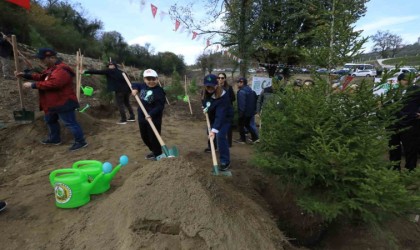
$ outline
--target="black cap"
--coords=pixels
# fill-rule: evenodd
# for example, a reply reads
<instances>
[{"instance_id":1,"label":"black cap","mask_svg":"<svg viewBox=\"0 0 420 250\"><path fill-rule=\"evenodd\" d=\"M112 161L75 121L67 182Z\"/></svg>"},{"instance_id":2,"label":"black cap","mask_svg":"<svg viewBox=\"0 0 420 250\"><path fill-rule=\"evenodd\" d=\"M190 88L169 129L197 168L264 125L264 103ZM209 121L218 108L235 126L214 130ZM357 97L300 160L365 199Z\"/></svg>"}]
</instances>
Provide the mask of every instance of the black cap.
<instances>
[{"instance_id":1,"label":"black cap","mask_svg":"<svg viewBox=\"0 0 420 250\"><path fill-rule=\"evenodd\" d=\"M240 78L236 81L239 82L243 82L244 85L247 85L247 79L243 77Z\"/></svg>"},{"instance_id":2,"label":"black cap","mask_svg":"<svg viewBox=\"0 0 420 250\"><path fill-rule=\"evenodd\" d=\"M408 74L404 73L402 73L398 75L397 80L399 81L404 80L408 80Z\"/></svg>"},{"instance_id":3,"label":"black cap","mask_svg":"<svg viewBox=\"0 0 420 250\"><path fill-rule=\"evenodd\" d=\"M58 53L57 52L50 48L40 48L38 51L38 52L35 56L40 59L45 59L47 57L54 56Z\"/></svg>"}]
</instances>

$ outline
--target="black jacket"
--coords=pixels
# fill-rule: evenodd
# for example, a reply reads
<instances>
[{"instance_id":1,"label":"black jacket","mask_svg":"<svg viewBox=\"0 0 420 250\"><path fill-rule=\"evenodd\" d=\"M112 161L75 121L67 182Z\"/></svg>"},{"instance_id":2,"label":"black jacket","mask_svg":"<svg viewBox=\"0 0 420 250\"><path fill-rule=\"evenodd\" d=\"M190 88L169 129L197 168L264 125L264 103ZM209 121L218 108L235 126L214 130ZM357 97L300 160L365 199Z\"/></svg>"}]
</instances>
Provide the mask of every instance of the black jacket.
<instances>
[{"instance_id":1,"label":"black jacket","mask_svg":"<svg viewBox=\"0 0 420 250\"><path fill-rule=\"evenodd\" d=\"M107 89L108 91L112 91L126 93L131 93L131 91L125 80L123 76L123 71L122 71L117 68L113 69L97 70L88 70L83 73L90 74L92 74L105 75L107 80Z\"/></svg>"},{"instance_id":2,"label":"black jacket","mask_svg":"<svg viewBox=\"0 0 420 250\"><path fill-rule=\"evenodd\" d=\"M160 122L161 124L165 103L165 97L166 95L162 87L158 85L152 88L151 88L144 83L133 83L132 86L133 89L138 90L138 94L141 101L147 112L152 118L153 122ZM138 116L139 122L147 122L143 113L140 107L138 109Z\"/></svg>"},{"instance_id":3,"label":"black jacket","mask_svg":"<svg viewBox=\"0 0 420 250\"><path fill-rule=\"evenodd\" d=\"M8 57L12 56L13 49L11 44L5 39L1 37L0 38L0 57L8 58Z\"/></svg>"},{"instance_id":4,"label":"black jacket","mask_svg":"<svg viewBox=\"0 0 420 250\"><path fill-rule=\"evenodd\" d=\"M402 98L402 103L403 105L401 109L397 114L396 116L400 119L397 123L397 128L400 128L399 129L415 125L420 122L416 118L418 111L420 114L419 110L420 104L420 87L416 85L411 85L413 86L408 87Z\"/></svg>"}]
</instances>

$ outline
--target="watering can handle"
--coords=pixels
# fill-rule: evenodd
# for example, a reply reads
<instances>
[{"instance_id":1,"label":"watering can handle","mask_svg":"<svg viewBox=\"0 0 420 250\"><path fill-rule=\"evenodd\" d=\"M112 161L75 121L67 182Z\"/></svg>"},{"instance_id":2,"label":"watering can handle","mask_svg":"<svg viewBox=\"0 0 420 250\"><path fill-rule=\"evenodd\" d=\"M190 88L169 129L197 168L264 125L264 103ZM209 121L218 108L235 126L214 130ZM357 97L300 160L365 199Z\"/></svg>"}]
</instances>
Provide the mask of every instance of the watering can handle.
<instances>
[{"instance_id":1,"label":"watering can handle","mask_svg":"<svg viewBox=\"0 0 420 250\"><path fill-rule=\"evenodd\" d=\"M54 186L53 181L55 178L57 174L70 173L77 173L78 175L82 175L82 174L81 170L73 168L64 168L66 169L61 169L55 170L51 173L49 177L51 185Z\"/></svg>"},{"instance_id":2,"label":"watering can handle","mask_svg":"<svg viewBox=\"0 0 420 250\"><path fill-rule=\"evenodd\" d=\"M72 166L72 168L77 168L81 166L82 165L90 164L95 163L97 163L102 164L102 163L96 160L83 160L75 162Z\"/></svg>"}]
</instances>

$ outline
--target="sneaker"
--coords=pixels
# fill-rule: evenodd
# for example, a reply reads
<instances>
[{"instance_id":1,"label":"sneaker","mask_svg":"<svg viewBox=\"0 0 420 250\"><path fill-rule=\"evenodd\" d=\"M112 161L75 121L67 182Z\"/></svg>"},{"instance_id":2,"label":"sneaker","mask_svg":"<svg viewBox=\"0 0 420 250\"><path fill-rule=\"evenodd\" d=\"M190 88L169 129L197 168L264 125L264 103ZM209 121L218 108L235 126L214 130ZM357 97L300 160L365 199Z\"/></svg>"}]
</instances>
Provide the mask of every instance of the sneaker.
<instances>
[{"instance_id":1,"label":"sneaker","mask_svg":"<svg viewBox=\"0 0 420 250\"><path fill-rule=\"evenodd\" d=\"M127 121L120 121L116 123L122 125L127 124Z\"/></svg>"},{"instance_id":2,"label":"sneaker","mask_svg":"<svg viewBox=\"0 0 420 250\"><path fill-rule=\"evenodd\" d=\"M131 117L126 120L129 122L135 122L135 120L136 122L135 117Z\"/></svg>"},{"instance_id":3,"label":"sneaker","mask_svg":"<svg viewBox=\"0 0 420 250\"><path fill-rule=\"evenodd\" d=\"M0 211L2 211L6 208L7 204L5 201L0 200Z\"/></svg>"},{"instance_id":4,"label":"sneaker","mask_svg":"<svg viewBox=\"0 0 420 250\"><path fill-rule=\"evenodd\" d=\"M156 160L156 158L153 152L150 153L145 156L145 159L150 160Z\"/></svg>"},{"instance_id":5,"label":"sneaker","mask_svg":"<svg viewBox=\"0 0 420 250\"><path fill-rule=\"evenodd\" d=\"M70 148L69 150L71 151L75 151L82 148L87 147L88 143L84 142L83 143L77 142L75 142Z\"/></svg>"},{"instance_id":6,"label":"sneaker","mask_svg":"<svg viewBox=\"0 0 420 250\"><path fill-rule=\"evenodd\" d=\"M221 172L222 171L226 171L229 170L230 166L230 163L225 164L227 163L222 163L219 168Z\"/></svg>"},{"instance_id":7,"label":"sneaker","mask_svg":"<svg viewBox=\"0 0 420 250\"><path fill-rule=\"evenodd\" d=\"M260 141L260 139L252 140L253 139L248 139L250 142L251 143L253 144L261 142Z\"/></svg>"},{"instance_id":8,"label":"sneaker","mask_svg":"<svg viewBox=\"0 0 420 250\"><path fill-rule=\"evenodd\" d=\"M49 139L45 139L41 141L42 144L47 145L60 145L61 143L61 141L53 141Z\"/></svg>"},{"instance_id":9,"label":"sneaker","mask_svg":"<svg viewBox=\"0 0 420 250\"><path fill-rule=\"evenodd\" d=\"M246 141L241 139L235 139L234 142L237 143L242 144L246 144Z\"/></svg>"}]
</instances>

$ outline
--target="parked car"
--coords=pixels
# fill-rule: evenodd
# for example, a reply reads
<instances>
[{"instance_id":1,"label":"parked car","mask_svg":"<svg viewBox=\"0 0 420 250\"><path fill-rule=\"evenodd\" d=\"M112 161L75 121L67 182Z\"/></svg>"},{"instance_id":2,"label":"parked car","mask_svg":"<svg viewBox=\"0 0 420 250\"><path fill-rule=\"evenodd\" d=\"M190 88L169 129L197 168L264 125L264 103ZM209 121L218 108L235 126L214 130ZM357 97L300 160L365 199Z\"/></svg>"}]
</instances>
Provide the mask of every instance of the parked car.
<instances>
[{"instance_id":1,"label":"parked car","mask_svg":"<svg viewBox=\"0 0 420 250\"><path fill-rule=\"evenodd\" d=\"M376 76L376 70L372 70L368 69L370 70L361 70L357 72L353 72L352 75L352 76L359 77L372 77Z\"/></svg>"},{"instance_id":2,"label":"parked car","mask_svg":"<svg viewBox=\"0 0 420 250\"><path fill-rule=\"evenodd\" d=\"M350 70L346 69L342 69L334 71L334 74L341 75L346 75L350 74Z\"/></svg>"},{"instance_id":3,"label":"parked car","mask_svg":"<svg viewBox=\"0 0 420 250\"><path fill-rule=\"evenodd\" d=\"M254 69L248 69L248 73L256 73L256 70Z\"/></svg>"},{"instance_id":4,"label":"parked car","mask_svg":"<svg viewBox=\"0 0 420 250\"><path fill-rule=\"evenodd\" d=\"M325 68L320 68L316 70L317 73L324 74L328 73L328 70Z\"/></svg>"}]
</instances>

